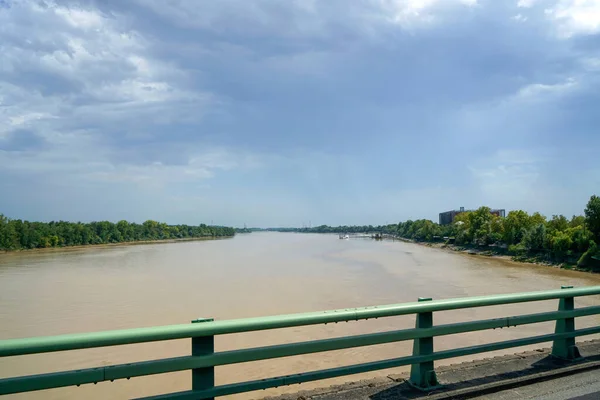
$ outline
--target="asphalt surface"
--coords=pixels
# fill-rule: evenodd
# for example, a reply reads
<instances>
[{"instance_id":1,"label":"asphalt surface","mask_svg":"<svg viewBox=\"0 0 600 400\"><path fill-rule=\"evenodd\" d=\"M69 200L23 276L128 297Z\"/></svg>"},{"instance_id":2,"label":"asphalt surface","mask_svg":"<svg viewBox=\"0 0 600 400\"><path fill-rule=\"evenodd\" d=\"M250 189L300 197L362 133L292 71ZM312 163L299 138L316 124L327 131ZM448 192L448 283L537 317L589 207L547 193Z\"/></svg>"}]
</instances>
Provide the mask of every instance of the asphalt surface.
<instances>
[{"instance_id":1,"label":"asphalt surface","mask_svg":"<svg viewBox=\"0 0 600 400\"><path fill-rule=\"evenodd\" d=\"M475 397L477 399L502 400L524 399L533 400L596 400L600 399L600 370L592 370L533 384Z\"/></svg>"}]
</instances>

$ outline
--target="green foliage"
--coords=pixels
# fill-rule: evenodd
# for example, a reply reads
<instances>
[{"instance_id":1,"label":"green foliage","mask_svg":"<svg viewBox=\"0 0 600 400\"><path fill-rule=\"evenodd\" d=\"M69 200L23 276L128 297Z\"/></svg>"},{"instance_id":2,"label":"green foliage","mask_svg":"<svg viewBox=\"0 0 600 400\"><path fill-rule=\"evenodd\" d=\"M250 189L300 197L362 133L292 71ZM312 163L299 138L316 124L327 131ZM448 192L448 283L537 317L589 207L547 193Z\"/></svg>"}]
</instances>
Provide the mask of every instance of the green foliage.
<instances>
[{"instance_id":1,"label":"green foliage","mask_svg":"<svg viewBox=\"0 0 600 400\"><path fill-rule=\"evenodd\" d=\"M470 225L469 227L470 231L469 236L477 245L487 245L493 243L491 236L491 225L493 218L489 207L480 207L479 209L469 214Z\"/></svg>"},{"instance_id":2,"label":"green foliage","mask_svg":"<svg viewBox=\"0 0 600 400\"><path fill-rule=\"evenodd\" d=\"M565 216L561 215L553 215L552 219L547 223L547 227L550 232L559 231L565 231L569 226L569 222Z\"/></svg>"},{"instance_id":3,"label":"green foliage","mask_svg":"<svg viewBox=\"0 0 600 400\"><path fill-rule=\"evenodd\" d=\"M599 255L600 253L598 246L595 241L591 240L589 243L589 247L587 251L584 253L582 255L579 259L577 265L579 267L585 267L589 266L592 257L596 255Z\"/></svg>"},{"instance_id":4,"label":"green foliage","mask_svg":"<svg viewBox=\"0 0 600 400\"><path fill-rule=\"evenodd\" d=\"M597 243L591 240L597 238L600 231L600 197L592 196L585 211L585 216L573 216L570 221L564 215L554 215L549 219L537 212L530 215L521 209L512 211L504 218L493 215L488 207L481 207L474 211L466 211L457 215L452 224L441 226L429 220L424 219L380 226L345 226L331 227L324 225L313 228L285 228L272 230L285 231L324 233L368 233L377 232L396 235L403 238L428 242L445 240L446 244L453 243L459 245L484 247L494 244L507 248L510 254L522 259L538 259L562 261L567 257L584 253L580 261L589 260L597 251L590 248L590 243Z\"/></svg>"},{"instance_id":5,"label":"green foliage","mask_svg":"<svg viewBox=\"0 0 600 400\"><path fill-rule=\"evenodd\" d=\"M600 252L597 245L595 241L591 240L589 244L589 246L588 250L584 253L582 255L579 259L577 265L579 267L585 267L589 266L593 256L600 254Z\"/></svg>"},{"instance_id":6,"label":"green foliage","mask_svg":"<svg viewBox=\"0 0 600 400\"><path fill-rule=\"evenodd\" d=\"M416 231L414 234L414 239L421 241L432 241L435 236L439 236L439 226L433 222L429 220L420 220L414 225L412 225L417 227Z\"/></svg>"},{"instance_id":7,"label":"green foliage","mask_svg":"<svg viewBox=\"0 0 600 400\"><path fill-rule=\"evenodd\" d=\"M600 196L592 195L586 207L585 212L585 221L586 227L590 230L593 235L596 242L600 242Z\"/></svg>"},{"instance_id":8,"label":"green foliage","mask_svg":"<svg viewBox=\"0 0 600 400\"><path fill-rule=\"evenodd\" d=\"M471 221L474 219L471 216L472 212L465 212L456 216L453 224L455 236L455 243L460 245L469 244L473 243L473 237L471 225Z\"/></svg>"},{"instance_id":9,"label":"green foliage","mask_svg":"<svg viewBox=\"0 0 600 400\"><path fill-rule=\"evenodd\" d=\"M508 249L509 253L512 254L519 256L520 256L524 255L527 251L527 249L524 244L520 243L518 244L514 244L509 246Z\"/></svg>"},{"instance_id":10,"label":"green foliage","mask_svg":"<svg viewBox=\"0 0 600 400\"><path fill-rule=\"evenodd\" d=\"M446 237L446 243L453 243L458 245L486 247L493 244L508 248L509 253L521 259L538 259L562 261L574 255L585 253L588 260L594 252L587 250L595 237L594 229L596 218L600 213L600 198L593 195L586 209L585 216L573 216L570 221L564 215L554 215L549 219L537 212L530 215L521 209L512 211L504 218L493 215L488 207L481 207L474 211L466 211L457 215L452 224L441 226L429 220L410 220L396 224L381 226L348 226L330 227L325 225L314 228L290 229L294 231L323 233L334 232L338 233L377 232L392 234L417 241L441 241Z\"/></svg>"},{"instance_id":11,"label":"green foliage","mask_svg":"<svg viewBox=\"0 0 600 400\"><path fill-rule=\"evenodd\" d=\"M559 232L552 237L551 245L553 254L558 257L564 257L569 249L572 247L573 242L570 236L567 232Z\"/></svg>"},{"instance_id":12,"label":"green foliage","mask_svg":"<svg viewBox=\"0 0 600 400\"><path fill-rule=\"evenodd\" d=\"M520 243L522 239L524 234L530 227L530 218L527 212L520 210L510 211L506 217L504 221L504 228L503 241L508 245Z\"/></svg>"},{"instance_id":13,"label":"green foliage","mask_svg":"<svg viewBox=\"0 0 600 400\"><path fill-rule=\"evenodd\" d=\"M569 256L586 253L590 259L592 252L588 251L591 241L595 236L593 229L596 216L600 214L599 204L600 198L593 195L587 208L585 216L573 216L570 221L563 215L553 215L550 220L538 212L529 215L525 210L513 210L504 218L493 215L488 207L481 207L474 211L466 211L457 215L452 224L441 226L429 220L421 220L401 222L396 225L352 227L345 226L333 228L325 226L299 231L324 232L374 232L391 233L404 238L428 242L451 238L445 242L459 245L484 247L494 244L507 247L509 252L519 258L526 259L538 259L562 261Z\"/></svg>"},{"instance_id":14,"label":"green foliage","mask_svg":"<svg viewBox=\"0 0 600 400\"><path fill-rule=\"evenodd\" d=\"M396 229L389 232L405 238L412 239L419 241L433 241L437 237L441 237L443 232L439 225L429 220L423 219L414 221L409 220L404 223L400 223L396 225Z\"/></svg>"},{"instance_id":15,"label":"green foliage","mask_svg":"<svg viewBox=\"0 0 600 400\"><path fill-rule=\"evenodd\" d=\"M592 235L590 231L586 229L582 224L578 226L569 228L566 231L570 236L572 240L572 250L578 252L584 252L588 249L590 242L592 239Z\"/></svg>"},{"instance_id":16,"label":"green foliage","mask_svg":"<svg viewBox=\"0 0 600 400\"><path fill-rule=\"evenodd\" d=\"M207 237L223 237L232 236L236 233L233 228L216 226L209 226L202 224L198 226L180 225L170 225L149 220L142 224L132 223L123 220L116 223L105 221L86 223L79 222L75 223L62 221L45 223L9 219L0 214L0 250L13 250L67 246L99 244L168 239Z\"/></svg>"},{"instance_id":17,"label":"green foliage","mask_svg":"<svg viewBox=\"0 0 600 400\"><path fill-rule=\"evenodd\" d=\"M389 233L395 233L397 225L393 223L392 225L380 226L365 225L363 226L339 226L335 227L324 225L308 228L309 227L301 228L268 228L267 231L286 232L313 233L372 233L376 232Z\"/></svg>"},{"instance_id":18,"label":"green foliage","mask_svg":"<svg viewBox=\"0 0 600 400\"><path fill-rule=\"evenodd\" d=\"M574 215L569 223L569 227L575 228L574 227L582 226L582 228L585 224L585 217L580 215L581 216L576 216Z\"/></svg>"},{"instance_id":19,"label":"green foliage","mask_svg":"<svg viewBox=\"0 0 600 400\"><path fill-rule=\"evenodd\" d=\"M527 230L523 236L522 241L523 247L530 251L542 251L546 243L546 225L543 223L539 223L528 230Z\"/></svg>"},{"instance_id":20,"label":"green foliage","mask_svg":"<svg viewBox=\"0 0 600 400\"><path fill-rule=\"evenodd\" d=\"M529 221L529 225L532 226L542 224L546 224L547 221L545 216L541 215L539 212L535 212L534 214L530 216Z\"/></svg>"}]
</instances>

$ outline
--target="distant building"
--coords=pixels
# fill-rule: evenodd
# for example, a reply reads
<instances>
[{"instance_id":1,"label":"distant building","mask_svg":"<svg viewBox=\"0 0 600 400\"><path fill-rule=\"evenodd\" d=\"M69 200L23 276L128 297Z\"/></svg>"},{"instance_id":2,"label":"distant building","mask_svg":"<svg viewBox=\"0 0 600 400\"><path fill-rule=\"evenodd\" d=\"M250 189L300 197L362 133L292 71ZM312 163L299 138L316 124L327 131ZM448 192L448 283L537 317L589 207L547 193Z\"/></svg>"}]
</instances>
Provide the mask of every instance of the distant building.
<instances>
[{"instance_id":1,"label":"distant building","mask_svg":"<svg viewBox=\"0 0 600 400\"><path fill-rule=\"evenodd\" d=\"M505 209L494 209L490 210L490 213L499 217L505 217Z\"/></svg>"},{"instance_id":2,"label":"distant building","mask_svg":"<svg viewBox=\"0 0 600 400\"><path fill-rule=\"evenodd\" d=\"M457 215L461 213L465 212L464 206L459 209L461 210L453 210L445 212L440 213L439 216L439 224L442 225L447 225L452 223Z\"/></svg>"},{"instance_id":3,"label":"distant building","mask_svg":"<svg viewBox=\"0 0 600 400\"><path fill-rule=\"evenodd\" d=\"M456 216L464 212L472 211L474 210L466 210L463 206L458 210L454 210L443 212L439 214L439 225L447 225L453 223ZM505 209L493 209L489 211L492 214L501 217L505 217Z\"/></svg>"}]
</instances>

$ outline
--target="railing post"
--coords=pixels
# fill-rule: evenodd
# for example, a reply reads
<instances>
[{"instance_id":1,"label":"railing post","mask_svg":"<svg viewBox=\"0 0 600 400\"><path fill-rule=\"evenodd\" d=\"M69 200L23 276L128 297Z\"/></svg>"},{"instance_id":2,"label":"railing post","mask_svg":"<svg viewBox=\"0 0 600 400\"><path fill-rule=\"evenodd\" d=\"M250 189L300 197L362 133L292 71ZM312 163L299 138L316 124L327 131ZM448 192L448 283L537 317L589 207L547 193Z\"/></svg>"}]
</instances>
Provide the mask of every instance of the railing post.
<instances>
[{"instance_id":1,"label":"railing post","mask_svg":"<svg viewBox=\"0 0 600 400\"><path fill-rule=\"evenodd\" d=\"M192 390L201 390L213 388L215 383L215 379L214 366L209 367L192 369ZM194 356L200 356L214 353L214 336L206 336L202 337L191 337L192 344L191 355ZM193 323L211 322L215 320L211 318L202 318L191 321ZM214 398L210 398L209 400L214 400Z\"/></svg>"},{"instance_id":2,"label":"railing post","mask_svg":"<svg viewBox=\"0 0 600 400\"><path fill-rule=\"evenodd\" d=\"M571 337L569 338L557 339L553 340L552 355L563 360L574 360L582 357L575 343L575 337ZM575 331L575 317L560 319L556 320L555 333L567 333ZM559 304L558 311L570 311L574 310L574 297L559 298ZM561 289L569 289L574 288L571 286L562 286Z\"/></svg>"},{"instance_id":3,"label":"railing post","mask_svg":"<svg viewBox=\"0 0 600 400\"><path fill-rule=\"evenodd\" d=\"M434 361L428 361L411 365L411 371L409 384L414 387L421 390L431 390L440 386L434 369ZM433 353L433 337L415 338L413 345L413 356L425 355L429 355ZM432 312L417 313L416 324L416 328L431 328L433 325L433 319ZM425 301L431 301L431 298L418 298L418 302Z\"/></svg>"}]
</instances>

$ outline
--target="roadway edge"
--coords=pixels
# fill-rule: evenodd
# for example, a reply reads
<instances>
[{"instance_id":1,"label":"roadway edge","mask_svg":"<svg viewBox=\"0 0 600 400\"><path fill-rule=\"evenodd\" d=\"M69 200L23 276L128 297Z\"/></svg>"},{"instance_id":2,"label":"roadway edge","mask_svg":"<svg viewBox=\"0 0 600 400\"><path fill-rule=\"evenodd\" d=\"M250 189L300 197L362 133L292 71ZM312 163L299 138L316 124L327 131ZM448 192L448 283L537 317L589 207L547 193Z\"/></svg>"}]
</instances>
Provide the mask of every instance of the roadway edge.
<instances>
[{"instance_id":1,"label":"roadway edge","mask_svg":"<svg viewBox=\"0 0 600 400\"><path fill-rule=\"evenodd\" d=\"M409 399L426 399L431 400L454 399L467 399L495 392L537 383L600 368L600 339L576 343L584 356L582 360L566 362L550 357L551 348L547 348L481 359L436 367L437 374L444 386L439 390L427 393L415 391L407 385L408 373L392 374L385 376L345 383L316 389L312 389L274 396L263 397L257 396L256 399L269 400L328 400Z\"/></svg>"}]
</instances>

